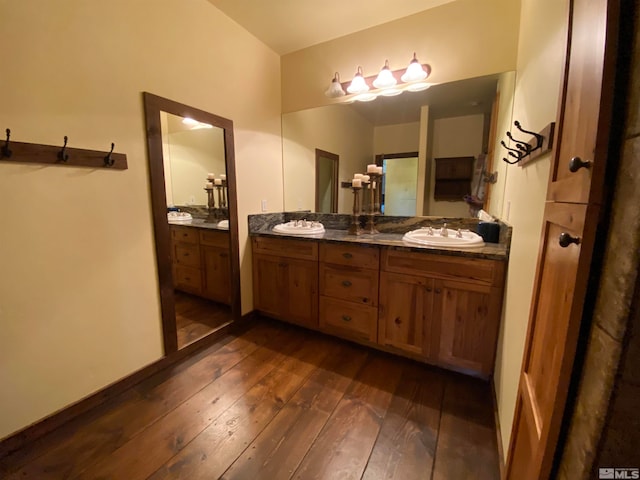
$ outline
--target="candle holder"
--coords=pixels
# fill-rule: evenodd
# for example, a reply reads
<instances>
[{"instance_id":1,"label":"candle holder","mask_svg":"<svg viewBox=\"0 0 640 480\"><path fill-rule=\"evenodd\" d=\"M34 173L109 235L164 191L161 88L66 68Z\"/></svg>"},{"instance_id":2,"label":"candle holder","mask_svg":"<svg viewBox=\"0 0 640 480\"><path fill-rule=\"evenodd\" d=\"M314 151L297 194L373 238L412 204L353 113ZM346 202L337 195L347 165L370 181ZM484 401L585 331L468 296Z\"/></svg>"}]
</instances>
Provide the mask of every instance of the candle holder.
<instances>
[{"instance_id":1,"label":"candle holder","mask_svg":"<svg viewBox=\"0 0 640 480\"><path fill-rule=\"evenodd\" d=\"M380 232L375 227L375 223L374 219L375 215L379 214L380 209L379 196L376 191L380 189L380 181L383 174L371 172L367 172L370 178L369 192L370 191L368 210L367 214L368 216L368 220L364 230L367 234L376 234Z\"/></svg>"},{"instance_id":2,"label":"candle holder","mask_svg":"<svg viewBox=\"0 0 640 480\"><path fill-rule=\"evenodd\" d=\"M352 187L353 195L353 202L352 219L351 224L348 230L348 235L360 235L363 233L363 229L360 227L358 218L360 211L360 200L359 196L361 187Z\"/></svg>"}]
</instances>

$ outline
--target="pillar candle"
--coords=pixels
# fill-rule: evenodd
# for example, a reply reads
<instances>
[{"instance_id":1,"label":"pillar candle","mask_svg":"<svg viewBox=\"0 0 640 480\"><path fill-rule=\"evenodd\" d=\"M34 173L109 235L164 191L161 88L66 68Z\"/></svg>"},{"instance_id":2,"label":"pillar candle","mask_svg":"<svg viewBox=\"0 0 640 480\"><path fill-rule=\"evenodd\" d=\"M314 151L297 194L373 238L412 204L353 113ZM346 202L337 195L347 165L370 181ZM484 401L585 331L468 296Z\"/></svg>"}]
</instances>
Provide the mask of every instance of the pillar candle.
<instances>
[{"instance_id":1,"label":"pillar candle","mask_svg":"<svg viewBox=\"0 0 640 480\"><path fill-rule=\"evenodd\" d=\"M364 183L368 183L370 180L370 176L368 175L364 175L362 176L362 180Z\"/></svg>"},{"instance_id":2,"label":"pillar candle","mask_svg":"<svg viewBox=\"0 0 640 480\"><path fill-rule=\"evenodd\" d=\"M368 164L367 167L367 173L376 173L377 171L377 165L375 164Z\"/></svg>"},{"instance_id":3,"label":"pillar candle","mask_svg":"<svg viewBox=\"0 0 640 480\"><path fill-rule=\"evenodd\" d=\"M209 182L208 181L205 185L205 189L212 189L213 187L213 183Z\"/></svg>"},{"instance_id":4,"label":"pillar candle","mask_svg":"<svg viewBox=\"0 0 640 480\"><path fill-rule=\"evenodd\" d=\"M354 174L354 179L363 179L364 175L359 173L355 173L357 174Z\"/></svg>"},{"instance_id":5,"label":"pillar candle","mask_svg":"<svg viewBox=\"0 0 640 480\"><path fill-rule=\"evenodd\" d=\"M380 174L380 176L383 172L383 168L382 166L378 166L377 168L376 166L376 173Z\"/></svg>"},{"instance_id":6,"label":"pillar candle","mask_svg":"<svg viewBox=\"0 0 640 480\"><path fill-rule=\"evenodd\" d=\"M352 187L357 188L361 188L362 186L362 180L358 178L354 178L352 181Z\"/></svg>"},{"instance_id":7,"label":"pillar candle","mask_svg":"<svg viewBox=\"0 0 640 480\"><path fill-rule=\"evenodd\" d=\"M214 184L217 185L222 185L222 179L218 178L216 179L214 179Z\"/></svg>"},{"instance_id":8,"label":"pillar candle","mask_svg":"<svg viewBox=\"0 0 640 480\"><path fill-rule=\"evenodd\" d=\"M226 180L226 176L225 174L221 174L220 177L220 178L222 181Z\"/></svg>"},{"instance_id":9,"label":"pillar candle","mask_svg":"<svg viewBox=\"0 0 640 480\"><path fill-rule=\"evenodd\" d=\"M215 178L215 175L212 173L208 173L207 175L207 179L211 180Z\"/></svg>"}]
</instances>

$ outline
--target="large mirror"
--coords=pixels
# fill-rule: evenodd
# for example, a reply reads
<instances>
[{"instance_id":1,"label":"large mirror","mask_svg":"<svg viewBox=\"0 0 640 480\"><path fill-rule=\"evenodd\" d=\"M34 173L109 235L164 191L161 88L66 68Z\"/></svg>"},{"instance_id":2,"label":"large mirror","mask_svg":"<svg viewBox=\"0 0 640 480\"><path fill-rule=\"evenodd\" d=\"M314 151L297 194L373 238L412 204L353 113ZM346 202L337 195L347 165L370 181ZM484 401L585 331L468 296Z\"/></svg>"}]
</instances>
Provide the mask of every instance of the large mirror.
<instances>
[{"instance_id":1,"label":"large mirror","mask_svg":"<svg viewBox=\"0 0 640 480\"><path fill-rule=\"evenodd\" d=\"M383 189L383 213L392 215L468 217L472 209L487 207L490 195L501 197L505 170L499 157L503 152L494 153L496 140L509 127L515 81L515 71L432 86L423 92L408 92L392 97L379 97L373 101L331 105L283 114L282 124L283 146L284 194L285 211L326 211L326 204L317 201L326 193L318 188L323 185L338 184L337 213L352 213L352 191L346 187L355 173L365 173L367 164L376 163L385 170ZM318 178L317 151L332 152L337 166L331 178ZM482 180L489 174L499 170L498 183L492 185ZM464 169L466 173L463 179L451 178L452 165L458 177ZM494 210L501 210L501 206L494 206Z\"/></svg>"},{"instance_id":2,"label":"large mirror","mask_svg":"<svg viewBox=\"0 0 640 480\"><path fill-rule=\"evenodd\" d=\"M240 316L240 290L236 188L232 121L198 109L145 92L143 96L145 111L153 215L159 279L165 355L222 332Z\"/></svg>"}]
</instances>

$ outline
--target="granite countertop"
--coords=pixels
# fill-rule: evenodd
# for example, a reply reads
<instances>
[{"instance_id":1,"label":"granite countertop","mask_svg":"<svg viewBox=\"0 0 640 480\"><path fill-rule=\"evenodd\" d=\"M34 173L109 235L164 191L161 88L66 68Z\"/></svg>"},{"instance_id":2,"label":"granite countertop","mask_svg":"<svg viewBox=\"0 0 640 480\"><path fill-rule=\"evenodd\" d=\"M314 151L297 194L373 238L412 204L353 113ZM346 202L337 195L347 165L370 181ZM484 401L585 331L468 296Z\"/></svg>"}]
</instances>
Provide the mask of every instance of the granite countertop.
<instances>
[{"instance_id":1,"label":"granite countertop","mask_svg":"<svg viewBox=\"0 0 640 480\"><path fill-rule=\"evenodd\" d=\"M349 235L346 230L325 229L324 234L308 236L287 235L273 232L269 228L250 232L250 236L258 236L280 238L287 238L306 241L317 241L331 243L349 243L362 245L385 246L400 250L421 252L440 255L457 256L471 258L480 258L506 261L508 257L508 250L506 245L499 243L485 243L484 247L464 248L421 246L408 243L402 240L403 234L399 233L388 233Z\"/></svg>"},{"instance_id":2,"label":"granite countertop","mask_svg":"<svg viewBox=\"0 0 640 480\"><path fill-rule=\"evenodd\" d=\"M196 228L212 230L216 230L224 232L229 232L228 228L221 228L217 226L217 222L213 223L206 222L205 219L199 218L194 218L188 221L168 221L169 225L180 226L192 227Z\"/></svg>"},{"instance_id":3,"label":"granite countertop","mask_svg":"<svg viewBox=\"0 0 640 480\"><path fill-rule=\"evenodd\" d=\"M376 216L376 228L381 232L377 234L348 235L347 231L352 220L352 215L336 214L324 214L308 212L284 212L249 215L248 219L250 236L265 236L337 243L342 242L364 245L384 246L407 251L426 252L431 254L490 259L504 261L508 259L512 227L503 222L499 222L500 226L499 243L487 243L482 247L466 248L436 247L411 244L402 240L404 233L426 226L437 228L446 224L450 229L465 228L473 231L477 229L478 220L473 218L423 217ZM325 234L307 237L275 233L271 230L276 224L304 218L321 222L325 228ZM359 219L362 226L366 219L361 216Z\"/></svg>"}]
</instances>

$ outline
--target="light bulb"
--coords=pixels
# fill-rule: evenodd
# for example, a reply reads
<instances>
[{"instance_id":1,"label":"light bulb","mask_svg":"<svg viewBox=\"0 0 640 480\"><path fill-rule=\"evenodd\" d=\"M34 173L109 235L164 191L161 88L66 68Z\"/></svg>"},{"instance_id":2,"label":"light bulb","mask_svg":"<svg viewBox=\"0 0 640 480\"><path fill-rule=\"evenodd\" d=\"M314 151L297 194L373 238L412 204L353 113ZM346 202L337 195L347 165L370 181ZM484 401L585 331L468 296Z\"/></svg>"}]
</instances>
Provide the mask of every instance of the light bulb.
<instances>
[{"instance_id":1,"label":"light bulb","mask_svg":"<svg viewBox=\"0 0 640 480\"><path fill-rule=\"evenodd\" d=\"M337 98L345 95L346 94L342 88L339 80L339 76L338 72L336 72L329 87L325 92L325 95L330 98Z\"/></svg>"},{"instance_id":2,"label":"light bulb","mask_svg":"<svg viewBox=\"0 0 640 480\"><path fill-rule=\"evenodd\" d=\"M388 61L386 59L383 67L377 77L373 82L374 88L381 89L393 87L397 82L395 78L389 68Z\"/></svg>"},{"instance_id":3,"label":"light bulb","mask_svg":"<svg viewBox=\"0 0 640 480\"><path fill-rule=\"evenodd\" d=\"M411 82L425 79L428 75L421 65L418 61L414 52L413 58L410 63L405 72L401 78L403 82Z\"/></svg>"},{"instance_id":4,"label":"light bulb","mask_svg":"<svg viewBox=\"0 0 640 480\"><path fill-rule=\"evenodd\" d=\"M363 93L368 91L369 87L366 83L362 74L362 68L359 66L355 75L351 83L347 89L347 92L354 94Z\"/></svg>"}]
</instances>

